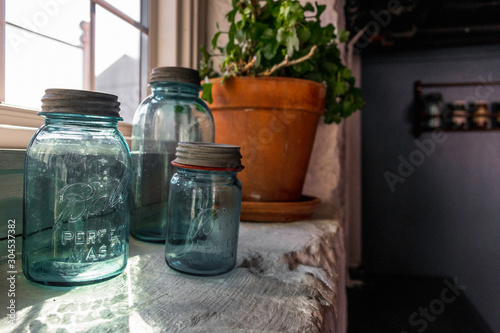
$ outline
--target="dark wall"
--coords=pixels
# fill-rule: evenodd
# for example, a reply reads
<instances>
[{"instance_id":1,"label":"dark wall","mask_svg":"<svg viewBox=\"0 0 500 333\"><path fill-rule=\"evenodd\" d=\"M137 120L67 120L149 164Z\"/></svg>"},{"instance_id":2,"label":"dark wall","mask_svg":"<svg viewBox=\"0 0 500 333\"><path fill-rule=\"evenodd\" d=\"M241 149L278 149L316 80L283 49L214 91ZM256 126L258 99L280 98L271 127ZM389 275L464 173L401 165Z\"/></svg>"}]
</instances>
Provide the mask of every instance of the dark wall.
<instances>
[{"instance_id":1,"label":"dark wall","mask_svg":"<svg viewBox=\"0 0 500 333\"><path fill-rule=\"evenodd\" d=\"M428 82L500 81L500 46L475 47L427 50L376 55L364 55L362 65L362 84L367 104L362 113L363 262L369 272L392 273L457 277L459 284L467 286L465 293L495 332L500 332L500 132L447 132L434 134L434 141L432 133L423 133L418 140L427 147L426 155L410 132L412 127L410 112L413 100L413 85L416 80ZM486 86L427 90L423 92L441 91L446 101L463 100L479 100L500 101L500 86ZM402 161L411 158L418 164L413 171L401 167L401 174L397 171ZM390 177L393 189L389 184L385 177Z\"/></svg>"}]
</instances>

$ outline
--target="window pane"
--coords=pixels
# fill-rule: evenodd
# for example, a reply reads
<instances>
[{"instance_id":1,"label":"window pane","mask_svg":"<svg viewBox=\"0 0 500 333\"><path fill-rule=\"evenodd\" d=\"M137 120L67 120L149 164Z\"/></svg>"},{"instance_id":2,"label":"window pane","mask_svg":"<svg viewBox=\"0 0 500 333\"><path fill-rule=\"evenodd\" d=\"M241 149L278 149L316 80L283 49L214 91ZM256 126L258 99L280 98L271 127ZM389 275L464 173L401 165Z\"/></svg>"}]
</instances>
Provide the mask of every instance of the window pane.
<instances>
[{"instance_id":1,"label":"window pane","mask_svg":"<svg viewBox=\"0 0 500 333\"><path fill-rule=\"evenodd\" d=\"M111 93L117 95L121 104L121 114L125 122L131 123L133 119L133 115L140 101L139 68L140 68L139 55L140 31L97 5L96 12L96 90Z\"/></svg>"},{"instance_id":2,"label":"window pane","mask_svg":"<svg viewBox=\"0 0 500 333\"><path fill-rule=\"evenodd\" d=\"M140 22L140 0L106 0L108 3L124 13L133 19L138 22Z\"/></svg>"},{"instance_id":3,"label":"window pane","mask_svg":"<svg viewBox=\"0 0 500 333\"><path fill-rule=\"evenodd\" d=\"M41 104L40 100L46 88L59 88L82 89L83 85L83 52L81 48L74 47L10 26L6 26L6 80L5 91L7 103L28 107L40 108Z\"/></svg>"},{"instance_id":4,"label":"window pane","mask_svg":"<svg viewBox=\"0 0 500 333\"><path fill-rule=\"evenodd\" d=\"M80 37L82 33L80 26L80 21L90 21L90 0L73 0L69 1L49 0L6 0L6 21L36 32L76 45L80 45Z\"/></svg>"}]
</instances>

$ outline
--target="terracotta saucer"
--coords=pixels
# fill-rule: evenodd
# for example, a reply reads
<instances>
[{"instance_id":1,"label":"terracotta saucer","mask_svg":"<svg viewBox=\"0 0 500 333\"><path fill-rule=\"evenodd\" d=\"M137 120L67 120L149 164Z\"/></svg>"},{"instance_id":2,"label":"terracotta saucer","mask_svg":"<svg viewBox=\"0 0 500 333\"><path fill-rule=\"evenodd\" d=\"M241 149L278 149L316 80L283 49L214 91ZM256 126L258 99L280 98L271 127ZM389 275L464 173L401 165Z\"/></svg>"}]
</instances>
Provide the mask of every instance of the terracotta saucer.
<instances>
[{"instance_id":1,"label":"terracotta saucer","mask_svg":"<svg viewBox=\"0 0 500 333\"><path fill-rule=\"evenodd\" d=\"M266 222L287 222L305 219L311 216L315 208L320 204L320 199L315 197L303 195L299 201L291 202L258 202L242 201L241 214L241 221Z\"/></svg>"}]
</instances>

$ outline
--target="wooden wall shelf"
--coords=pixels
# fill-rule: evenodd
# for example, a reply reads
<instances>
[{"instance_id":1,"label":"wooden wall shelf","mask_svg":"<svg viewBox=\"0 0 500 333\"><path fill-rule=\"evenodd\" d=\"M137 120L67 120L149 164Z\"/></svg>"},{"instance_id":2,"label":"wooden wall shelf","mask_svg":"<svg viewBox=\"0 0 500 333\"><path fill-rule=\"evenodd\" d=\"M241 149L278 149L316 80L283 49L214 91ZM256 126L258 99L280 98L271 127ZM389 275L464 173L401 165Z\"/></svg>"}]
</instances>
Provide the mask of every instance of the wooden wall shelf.
<instances>
[{"instance_id":1,"label":"wooden wall shelf","mask_svg":"<svg viewBox=\"0 0 500 333\"><path fill-rule=\"evenodd\" d=\"M479 81L469 82L436 82L424 83L419 80L414 83L414 94L413 125L413 133L415 137L419 137L422 132L431 132L435 129L430 129L423 126L423 121L425 118L425 105L423 99L422 93L424 89L433 88L447 88L462 87L487 86L500 85L500 81L487 81L483 82ZM473 128L465 130L459 130L440 128L438 129L448 132L455 132L459 133L470 132L500 132L500 127L496 127L489 129L483 129ZM490 113L490 117L495 118L497 117L497 113ZM441 115L440 118L447 118Z\"/></svg>"}]
</instances>

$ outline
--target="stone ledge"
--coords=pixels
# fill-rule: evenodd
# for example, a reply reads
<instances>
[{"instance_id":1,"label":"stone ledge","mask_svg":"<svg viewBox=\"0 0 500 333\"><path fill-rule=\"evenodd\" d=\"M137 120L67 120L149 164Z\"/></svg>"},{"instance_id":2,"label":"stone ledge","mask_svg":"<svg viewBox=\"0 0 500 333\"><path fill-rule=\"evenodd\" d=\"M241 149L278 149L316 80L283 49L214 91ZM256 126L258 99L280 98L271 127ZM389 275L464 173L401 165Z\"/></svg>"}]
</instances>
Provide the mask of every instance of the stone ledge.
<instances>
[{"instance_id":1,"label":"stone ledge","mask_svg":"<svg viewBox=\"0 0 500 333\"><path fill-rule=\"evenodd\" d=\"M16 325L9 324L6 315L1 315L0 326L22 332L56 331L65 332L79 331L94 332L110 331L175 332L346 332L345 271L345 259L341 228L332 220L308 221L278 224L242 223L240 231L238 265L232 272L214 277L197 277L180 274L168 268L164 261L163 245L143 243L131 238L130 259L126 271L118 277L95 285L72 288L43 287L27 281L21 273L16 275ZM6 278L0 280L0 308L5 310L8 287ZM3 264L0 270L5 275L8 268ZM16 266L20 272L22 262L18 260Z\"/></svg>"}]
</instances>

